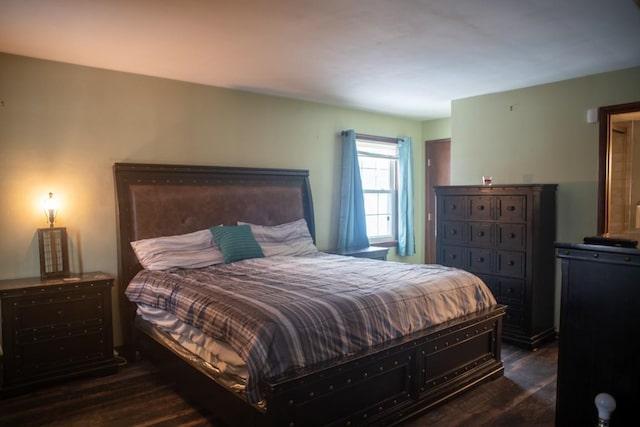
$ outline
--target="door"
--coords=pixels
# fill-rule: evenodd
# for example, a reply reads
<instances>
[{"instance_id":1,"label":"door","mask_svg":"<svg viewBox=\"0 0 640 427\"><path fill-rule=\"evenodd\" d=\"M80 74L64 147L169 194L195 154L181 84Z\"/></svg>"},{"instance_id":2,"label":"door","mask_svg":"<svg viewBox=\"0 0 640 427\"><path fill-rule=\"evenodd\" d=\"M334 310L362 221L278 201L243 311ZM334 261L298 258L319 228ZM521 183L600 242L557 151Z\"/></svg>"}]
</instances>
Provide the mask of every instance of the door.
<instances>
[{"instance_id":1,"label":"door","mask_svg":"<svg viewBox=\"0 0 640 427\"><path fill-rule=\"evenodd\" d=\"M450 184L450 151L451 139L434 140L426 141L426 159L425 164L427 169L425 174L426 180L425 193L425 207L426 211L425 220L425 264L436 263L435 232L436 234L435 217L435 211L436 207L435 196L433 189L434 186Z\"/></svg>"}]
</instances>

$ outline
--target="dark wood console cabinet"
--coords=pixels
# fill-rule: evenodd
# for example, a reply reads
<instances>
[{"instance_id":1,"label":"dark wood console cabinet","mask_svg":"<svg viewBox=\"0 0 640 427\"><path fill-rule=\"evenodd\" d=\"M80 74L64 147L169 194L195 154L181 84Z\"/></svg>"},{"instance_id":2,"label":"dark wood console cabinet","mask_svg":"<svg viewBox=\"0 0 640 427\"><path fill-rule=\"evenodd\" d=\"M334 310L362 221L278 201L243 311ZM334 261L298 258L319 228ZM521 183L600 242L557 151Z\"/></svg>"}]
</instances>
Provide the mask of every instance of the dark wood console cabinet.
<instances>
[{"instance_id":1,"label":"dark wood console cabinet","mask_svg":"<svg viewBox=\"0 0 640 427\"><path fill-rule=\"evenodd\" d=\"M616 408L612 413L610 426L637 425L636 407L640 401L640 357L635 347L640 331L638 302L640 298L640 250L605 246L558 243L557 256L561 259L562 276L556 410L556 426L583 426L596 425L598 419L594 399L597 394L603 392L611 394L616 400Z\"/></svg>"},{"instance_id":2,"label":"dark wood console cabinet","mask_svg":"<svg viewBox=\"0 0 640 427\"><path fill-rule=\"evenodd\" d=\"M52 381L88 373L102 374L115 373L117 369L117 362L113 352L111 294L114 278L104 273L89 273L63 278L44 280L40 278L0 280L1 337L0 366L0 395L7 395L27 390L33 386Z\"/></svg>"},{"instance_id":3,"label":"dark wood console cabinet","mask_svg":"<svg viewBox=\"0 0 640 427\"><path fill-rule=\"evenodd\" d=\"M492 290L498 302L508 306L503 323L503 340L528 349L534 349L542 342L555 337L554 315L555 297L555 253L553 245L556 237L556 184L517 184L509 185L475 186L434 186L437 201L436 214L436 261L440 264L464 269L481 277Z\"/></svg>"}]
</instances>

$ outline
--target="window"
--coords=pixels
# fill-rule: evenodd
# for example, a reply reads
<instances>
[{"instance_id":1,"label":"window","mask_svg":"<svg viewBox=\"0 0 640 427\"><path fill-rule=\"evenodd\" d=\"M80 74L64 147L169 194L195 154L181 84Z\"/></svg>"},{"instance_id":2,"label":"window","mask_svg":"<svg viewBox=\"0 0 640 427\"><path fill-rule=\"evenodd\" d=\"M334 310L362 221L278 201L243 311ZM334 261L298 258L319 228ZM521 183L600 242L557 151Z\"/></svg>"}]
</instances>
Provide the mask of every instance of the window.
<instances>
[{"instance_id":1,"label":"window","mask_svg":"<svg viewBox=\"0 0 640 427\"><path fill-rule=\"evenodd\" d=\"M364 196L367 235L371 243L387 242L396 240L397 233L396 228L397 220L397 177L398 145L394 142L387 142L370 139L356 135L356 141L359 165Z\"/></svg>"}]
</instances>

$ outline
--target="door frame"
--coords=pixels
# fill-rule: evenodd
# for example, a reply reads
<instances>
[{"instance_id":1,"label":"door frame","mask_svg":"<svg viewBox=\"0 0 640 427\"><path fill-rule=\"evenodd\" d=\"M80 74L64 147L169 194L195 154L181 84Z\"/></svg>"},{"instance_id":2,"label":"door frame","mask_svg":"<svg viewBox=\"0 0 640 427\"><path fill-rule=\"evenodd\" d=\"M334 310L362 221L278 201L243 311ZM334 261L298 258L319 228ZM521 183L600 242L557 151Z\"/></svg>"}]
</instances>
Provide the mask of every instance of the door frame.
<instances>
[{"instance_id":1,"label":"door frame","mask_svg":"<svg viewBox=\"0 0 640 427\"><path fill-rule=\"evenodd\" d=\"M435 193L432 188L437 185L450 185L450 152L451 138L442 138L444 139L429 140L425 141L425 214L424 218L425 224L425 263L436 263L436 252L435 248L436 236L436 212ZM433 154L435 150L432 148L438 143L440 151L443 145L447 145L447 151L446 162L432 162ZM445 175L447 180L437 179Z\"/></svg>"},{"instance_id":2,"label":"door frame","mask_svg":"<svg viewBox=\"0 0 640 427\"><path fill-rule=\"evenodd\" d=\"M609 167L609 146L610 142L609 138L611 123L611 115L625 113L635 112L640 111L640 102L633 102L624 104L606 106L598 108L599 132L599 162L598 185L598 214L597 233L600 234L607 232L608 216L608 177L610 172Z\"/></svg>"}]
</instances>

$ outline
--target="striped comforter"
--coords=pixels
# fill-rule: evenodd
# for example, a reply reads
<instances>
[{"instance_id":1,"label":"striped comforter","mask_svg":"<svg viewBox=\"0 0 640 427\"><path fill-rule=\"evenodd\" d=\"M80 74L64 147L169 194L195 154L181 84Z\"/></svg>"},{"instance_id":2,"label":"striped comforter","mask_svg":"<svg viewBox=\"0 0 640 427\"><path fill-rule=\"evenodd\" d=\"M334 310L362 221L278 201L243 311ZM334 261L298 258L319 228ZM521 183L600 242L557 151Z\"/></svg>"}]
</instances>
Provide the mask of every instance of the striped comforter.
<instances>
[{"instance_id":1,"label":"striped comforter","mask_svg":"<svg viewBox=\"0 0 640 427\"><path fill-rule=\"evenodd\" d=\"M377 261L319 253L302 257L267 257L191 270L156 271L142 270L129 284L126 294L131 301L167 310L183 321L202 330L214 338L226 341L246 361L249 374L247 385L247 399L254 404L262 398L258 385L261 380L320 362L340 357L494 305L496 301L481 279L467 272L437 265L420 265Z\"/></svg>"}]
</instances>

